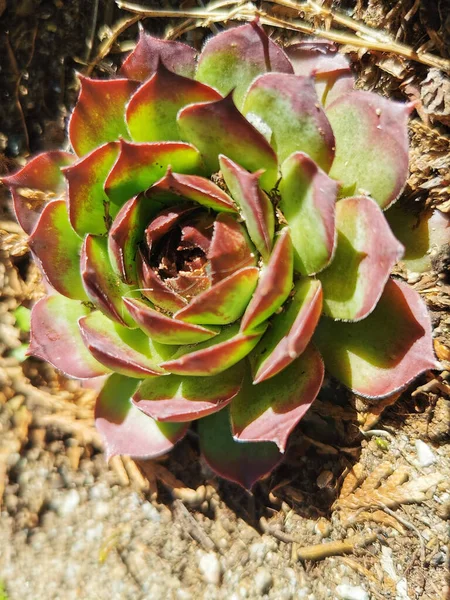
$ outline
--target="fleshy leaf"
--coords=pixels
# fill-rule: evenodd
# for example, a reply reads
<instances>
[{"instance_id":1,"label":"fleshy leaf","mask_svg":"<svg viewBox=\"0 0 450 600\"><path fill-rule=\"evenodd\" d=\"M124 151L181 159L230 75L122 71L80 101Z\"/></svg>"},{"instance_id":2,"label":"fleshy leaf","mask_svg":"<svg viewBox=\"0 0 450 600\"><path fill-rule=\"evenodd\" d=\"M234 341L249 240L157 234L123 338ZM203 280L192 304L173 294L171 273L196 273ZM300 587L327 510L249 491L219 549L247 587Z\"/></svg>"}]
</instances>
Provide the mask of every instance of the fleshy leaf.
<instances>
[{"instance_id":1,"label":"fleshy leaf","mask_svg":"<svg viewBox=\"0 0 450 600\"><path fill-rule=\"evenodd\" d=\"M258 280L259 270L255 267L247 267L237 271L205 291L194 297L187 306L176 312L175 317L184 321L197 324L225 325L232 323L242 316L253 294Z\"/></svg>"},{"instance_id":2,"label":"fleshy leaf","mask_svg":"<svg viewBox=\"0 0 450 600\"><path fill-rule=\"evenodd\" d=\"M236 107L230 95L220 101L190 105L181 110L178 115L178 123L183 138L191 142L199 149L209 173L213 173L219 169L218 155L223 153L243 167L250 171L265 169L260 181L263 188L270 191L277 181L277 157L270 145L261 133L246 120Z\"/></svg>"},{"instance_id":3,"label":"fleshy leaf","mask_svg":"<svg viewBox=\"0 0 450 600\"><path fill-rule=\"evenodd\" d=\"M106 238L88 235L85 239L82 249L81 258L81 275L84 287L89 298L104 314L117 323L133 327L135 324L123 306L122 296L132 293L132 288L123 282L113 269L109 259L107 242Z\"/></svg>"},{"instance_id":4,"label":"fleshy leaf","mask_svg":"<svg viewBox=\"0 0 450 600\"><path fill-rule=\"evenodd\" d=\"M125 120L125 106L138 86L137 82L125 79L95 80L79 75L81 88L77 103L72 113L68 128L70 141L77 155L81 156L92 151L100 145L117 140L121 136L128 139L128 132Z\"/></svg>"},{"instance_id":5,"label":"fleshy leaf","mask_svg":"<svg viewBox=\"0 0 450 600\"><path fill-rule=\"evenodd\" d=\"M243 109L245 115L256 115L269 126L272 132L272 144L276 149L279 160L283 161L294 152L299 151L305 152L325 171L329 170L334 158L335 141L332 129L324 112L320 105L313 78L279 73L270 73L258 77L252 84L246 96Z\"/></svg>"},{"instance_id":6,"label":"fleshy leaf","mask_svg":"<svg viewBox=\"0 0 450 600\"><path fill-rule=\"evenodd\" d=\"M181 219L185 218L190 213L196 208L185 204L183 204L162 209L156 217L156 218L151 221L145 231L145 236L147 245L150 250L162 237L171 231L174 227L180 223Z\"/></svg>"},{"instance_id":7,"label":"fleshy leaf","mask_svg":"<svg viewBox=\"0 0 450 600\"><path fill-rule=\"evenodd\" d=\"M122 298L127 309L134 320L145 333L155 341L164 344L174 345L187 344L193 344L211 339L217 335L217 332L200 326L175 319L164 314L152 308L144 301L138 299Z\"/></svg>"},{"instance_id":8,"label":"fleshy leaf","mask_svg":"<svg viewBox=\"0 0 450 600\"><path fill-rule=\"evenodd\" d=\"M143 257L141 251L138 251L137 260L137 266L139 285L139 291L155 305L165 311L174 312L186 306L187 302L184 298L168 287L157 273L151 268Z\"/></svg>"},{"instance_id":9,"label":"fleshy leaf","mask_svg":"<svg viewBox=\"0 0 450 600\"><path fill-rule=\"evenodd\" d=\"M335 319L357 321L365 318L374 308L383 291L385 284L394 265L402 256L404 248L394 236L381 210L375 201L367 197L345 198L336 204L336 223L338 238L335 256L330 266L319 275L323 288L325 314Z\"/></svg>"},{"instance_id":10,"label":"fleshy leaf","mask_svg":"<svg viewBox=\"0 0 450 600\"><path fill-rule=\"evenodd\" d=\"M286 47L286 53L292 63L295 74L303 76L317 76L350 72L349 64L346 58L343 54L339 53L336 45L324 40L317 39L312 41L308 40L297 42Z\"/></svg>"},{"instance_id":11,"label":"fleshy leaf","mask_svg":"<svg viewBox=\"0 0 450 600\"><path fill-rule=\"evenodd\" d=\"M295 269L304 275L310 275L318 272L325 268L332 258L336 244L335 221L335 209L338 186L337 182L328 177L308 156L300 152L295 152L282 165L281 169L282 177L279 187L281 196L280 209L290 227L292 241L294 248L294 263Z\"/></svg>"},{"instance_id":12,"label":"fleshy leaf","mask_svg":"<svg viewBox=\"0 0 450 600\"><path fill-rule=\"evenodd\" d=\"M126 112L126 118L130 135L134 141L141 142L175 140L180 139L176 120L178 111L186 105L198 102L205 102L218 100L223 97L214 89L197 81L176 74L168 70L161 61L156 72L135 93L128 104Z\"/></svg>"},{"instance_id":13,"label":"fleshy leaf","mask_svg":"<svg viewBox=\"0 0 450 600\"><path fill-rule=\"evenodd\" d=\"M229 369L215 376L199 377L190 377L175 375L170 375L163 378L159 377L144 380L134 395L133 400L136 406L146 414L159 421L181 422L200 418L224 408L238 393L242 384L245 366L242 362Z\"/></svg>"},{"instance_id":14,"label":"fleshy leaf","mask_svg":"<svg viewBox=\"0 0 450 600\"><path fill-rule=\"evenodd\" d=\"M408 206L403 207L398 203L384 213L394 234L405 247L405 252L400 263L411 273L423 273L433 269L432 259L445 249L445 245L450 244L450 216L438 210L430 211L417 215L408 210Z\"/></svg>"},{"instance_id":15,"label":"fleshy leaf","mask_svg":"<svg viewBox=\"0 0 450 600\"><path fill-rule=\"evenodd\" d=\"M313 41L303 41L292 44L286 48L286 52L293 66L296 75L311 76L315 77L315 86L321 103L325 105L336 99L340 95L354 91L354 79L348 62L345 56L338 52L337 46L327 41L318 39Z\"/></svg>"},{"instance_id":16,"label":"fleshy leaf","mask_svg":"<svg viewBox=\"0 0 450 600\"><path fill-rule=\"evenodd\" d=\"M122 279L129 284L135 284L137 280L136 255L138 245L144 240L144 234L147 223L161 210L161 206L155 202L151 201L142 194L126 202L115 219L108 235L108 250L112 266Z\"/></svg>"},{"instance_id":17,"label":"fleshy leaf","mask_svg":"<svg viewBox=\"0 0 450 600\"><path fill-rule=\"evenodd\" d=\"M251 384L251 378L247 378L240 392L230 405L230 412L233 434L235 438L241 441L268 441L276 443L281 452L285 451L287 440L292 430L310 407L317 395L323 382L324 372L324 366L320 354L311 344L293 363L276 376L255 386Z\"/></svg>"},{"instance_id":18,"label":"fleshy leaf","mask_svg":"<svg viewBox=\"0 0 450 600\"><path fill-rule=\"evenodd\" d=\"M214 230L209 250L207 256L210 266L212 283L215 284L242 268L256 265L257 261L256 255L253 251L251 243L244 228L231 215L219 214L214 224Z\"/></svg>"},{"instance_id":19,"label":"fleshy leaf","mask_svg":"<svg viewBox=\"0 0 450 600\"><path fill-rule=\"evenodd\" d=\"M173 173L170 167L164 177L153 185L146 193L148 197L161 202L180 202L180 197L220 212L225 212L236 213L237 211L232 199L220 188L210 180L196 175L182 175Z\"/></svg>"},{"instance_id":20,"label":"fleshy leaf","mask_svg":"<svg viewBox=\"0 0 450 600\"><path fill-rule=\"evenodd\" d=\"M387 396L401 389L421 373L428 369L434 369L438 366L433 353L430 318L424 303L418 294L406 284L389 279L374 311L362 321L354 323L344 323L325 318L321 320L314 336L314 340L322 354L329 372L357 394L369 397L380 397Z\"/></svg>"},{"instance_id":21,"label":"fleshy leaf","mask_svg":"<svg viewBox=\"0 0 450 600\"><path fill-rule=\"evenodd\" d=\"M231 431L229 410L226 408L200 420L198 424L198 428L202 453L207 464L220 476L237 483L247 489L251 489L257 481L267 475L276 467L283 457L276 444L269 442L242 442L234 440Z\"/></svg>"},{"instance_id":22,"label":"fleshy leaf","mask_svg":"<svg viewBox=\"0 0 450 600\"><path fill-rule=\"evenodd\" d=\"M251 360L255 374L253 383L258 384L274 376L284 369L303 353L309 342L320 318L322 306L322 293L320 281L309 279L301 279L295 285L293 298L284 311L278 314L272 319L270 328L252 353Z\"/></svg>"},{"instance_id":23,"label":"fleshy leaf","mask_svg":"<svg viewBox=\"0 0 450 600\"><path fill-rule=\"evenodd\" d=\"M164 362L159 366L170 372L181 375L202 376L215 375L224 371L234 365L251 352L267 327L261 326L247 334L239 332L237 323L225 329L216 337L206 342L192 346L181 347L171 360Z\"/></svg>"},{"instance_id":24,"label":"fleshy leaf","mask_svg":"<svg viewBox=\"0 0 450 600\"><path fill-rule=\"evenodd\" d=\"M326 114L332 126L336 140L336 155L329 175L342 182L344 195L349 196L355 194L370 194L384 210L396 200L403 190L408 174L408 147L407 120L412 108L412 104L402 104L382 97L374 93L362 91L356 91L339 97L327 107Z\"/></svg>"},{"instance_id":25,"label":"fleshy leaf","mask_svg":"<svg viewBox=\"0 0 450 600\"><path fill-rule=\"evenodd\" d=\"M104 190L104 183L119 153L119 145L116 141L101 146L69 167L62 170L68 182L68 208L70 221L75 231L81 236L88 234L104 235L107 231L109 226L109 219L115 217L118 208L111 204Z\"/></svg>"},{"instance_id":26,"label":"fleshy leaf","mask_svg":"<svg viewBox=\"0 0 450 600\"><path fill-rule=\"evenodd\" d=\"M262 271L256 290L241 321L241 330L244 332L261 324L279 309L288 297L292 287L293 279L293 249L288 227L285 227L281 232L276 242L268 264Z\"/></svg>"},{"instance_id":27,"label":"fleshy leaf","mask_svg":"<svg viewBox=\"0 0 450 600\"><path fill-rule=\"evenodd\" d=\"M189 144L178 142L160 142L136 144L120 140L120 154L105 183L105 190L111 201L121 206L127 200L150 187L154 183L165 173L169 165L177 172L186 173L193 173L201 171L201 160L198 151Z\"/></svg>"},{"instance_id":28,"label":"fleshy leaf","mask_svg":"<svg viewBox=\"0 0 450 600\"><path fill-rule=\"evenodd\" d=\"M60 167L70 165L75 157L70 153L59 151L52 151L37 155L24 167L17 172L9 176L0 178L2 182L11 189L16 217L23 230L30 235L34 228L44 207L48 202L60 198L65 192L66 184Z\"/></svg>"},{"instance_id":29,"label":"fleshy leaf","mask_svg":"<svg viewBox=\"0 0 450 600\"><path fill-rule=\"evenodd\" d=\"M234 90L234 101L238 107L242 107L244 96L250 84L258 75L270 71L276 71L284 73L293 73L293 68L285 53L276 43L271 40L255 20L245 25L231 28L212 37L206 44L199 58L196 75L196 79L215 87L224 95Z\"/></svg>"},{"instance_id":30,"label":"fleshy leaf","mask_svg":"<svg viewBox=\"0 0 450 600\"><path fill-rule=\"evenodd\" d=\"M113 322L96 310L79 320L79 326L84 343L93 356L104 365L116 372L129 377L138 378L155 375L163 375L164 371L157 364L159 357L153 355L148 338L143 332L138 329L131 330Z\"/></svg>"},{"instance_id":31,"label":"fleshy leaf","mask_svg":"<svg viewBox=\"0 0 450 600\"><path fill-rule=\"evenodd\" d=\"M128 56L122 65L119 71L120 75L131 79L143 82L156 72L159 62L163 62L168 69L186 77L194 77L197 52L194 48L185 44L175 41L158 39L141 30L137 44L135 48Z\"/></svg>"},{"instance_id":32,"label":"fleshy leaf","mask_svg":"<svg viewBox=\"0 0 450 600\"><path fill-rule=\"evenodd\" d=\"M95 424L105 443L107 460L116 455L124 454L137 458L155 458L170 451L177 442L184 437L189 425L188 423L159 423L149 417L133 405L131 398L138 384L138 380L128 378L118 374L112 374L104 385L97 399L95 410Z\"/></svg>"},{"instance_id":33,"label":"fleshy leaf","mask_svg":"<svg viewBox=\"0 0 450 600\"><path fill-rule=\"evenodd\" d=\"M109 373L109 369L97 361L86 348L82 340L78 326L78 319L88 314L91 310L78 301L72 300L57 294L43 297L32 307L31 322L31 339L28 354L36 356L48 362L68 376L81 379L97 377Z\"/></svg>"},{"instance_id":34,"label":"fleshy leaf","mask_svg":"<svg viewBox=\"0 0 450 600\"><path fill-rule=\"evenodd\" d=\"M250 237L265 261L268 259L272 248L275 224L274 208L268 196L260 188L258 182L262 172L250 173L223 155L219 155L219 163L222 174L233 198L241 209Z\"/></svg>"},{"instance_id":35,"label":"fleshy leaf","mask_svg":"<svg viewBox=\"0 0 450 600\"><path fill-rule=\"evenodd\" d=\"M30 248L37 259L45 276L54 289L66 297L78 300L89 300L83 287L80 271L80 254L82 241L72 228L69 222L65 200L55 200L46 205L28 241Z\"/></svg>"}]
</instances>

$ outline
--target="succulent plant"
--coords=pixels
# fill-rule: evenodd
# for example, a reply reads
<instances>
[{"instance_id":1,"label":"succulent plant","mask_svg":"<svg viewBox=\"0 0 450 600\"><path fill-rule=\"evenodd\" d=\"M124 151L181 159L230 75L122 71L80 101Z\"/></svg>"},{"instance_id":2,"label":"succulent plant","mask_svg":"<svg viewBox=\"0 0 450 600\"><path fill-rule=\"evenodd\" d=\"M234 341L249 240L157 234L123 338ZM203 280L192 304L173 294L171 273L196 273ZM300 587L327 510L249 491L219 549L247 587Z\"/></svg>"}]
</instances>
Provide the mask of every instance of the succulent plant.
<instances>
[{"instance_id":1,"label":"succulent plant","mask_svg":"<svg viewBox=\"0 0 450 600\"><path fill-rule=\"evenodd\" d=\"M375 398L393 394L426 369L435 367L429 315L417 292L389 275L403 253L382 212L400 196L408 174L407 118L412 107L355 88L347 60L326 42L300 42L283 51L255 22L223 31L208 41L200 55L183 43L156 39L144 32L115 79L102 80L81 77L81 93L68 125L72 152L52 151L38 155L17 173L3 179L12 191L17 219L29 236L30 248L50 286L48 295L37 302L32 310L30 354L46 360L68 376L82 379L108 375L96 403L96 421L110 456L122 453L137 457L154 457L168 452L194 423L204 458L215 472L248 488L274 468L282 458L289 435L318 395L325 371L359 395Z\"/></svg>"}]
</instances>

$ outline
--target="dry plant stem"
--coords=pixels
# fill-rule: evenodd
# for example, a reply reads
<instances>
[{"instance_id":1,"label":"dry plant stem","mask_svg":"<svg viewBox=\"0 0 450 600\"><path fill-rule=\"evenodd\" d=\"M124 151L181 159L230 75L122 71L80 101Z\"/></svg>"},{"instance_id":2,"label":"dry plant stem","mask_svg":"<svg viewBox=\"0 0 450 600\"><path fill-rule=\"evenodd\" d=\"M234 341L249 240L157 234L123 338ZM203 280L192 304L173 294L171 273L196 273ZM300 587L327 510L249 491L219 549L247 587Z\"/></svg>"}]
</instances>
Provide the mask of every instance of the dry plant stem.
<instances>
[{"instance_id":1,"label":"dry plant stem","mask_svg":"<svg viewBox=\"0 0 450 600\"><path fill-rule=\"evenodd\" d=\"M368 536L358 535L339 541L335 541L323 544L312 545L297 549L297 560L310 560L314 561L321 560L327 557L332 556L352 553L357 549L365 546L375 541L377 538L377 534L372 534Z\"/></svg>"},{"instance_id":2,"label":"dry plant stem","mask_svg":"<svg viewBox=\"0 0 450 600\"><path fill-rule=\"evenodd\" d=\"M127 29L142 19L141 15L137 15L120 21L114 28L111 35L102 45L97 55L87 67L85 71L85 76L90 76L96 66L101 60L107 56L111 49L114 43L121 34Z\"/></svg>"},{"instance_id":3,"label":"dry plant stem","mask_svg":"<svg viewBox=\"0 0 450 600\"><path fill-rule=\"evenodd\" d=\"M315 36L322 37L341 44L347 44L379 52L389 52L403 57L418 62L450 72L450 61L427 52L418 52L406 44L395 41L381 33L366 27L350 18L310 2L303 4L296 4L283 0L271 0L275 4L292 8L301 12L312 12L317 15L327 16L337 23L356 31L359 35L345 33L335 30L318 28L301 20L288 21L271 15L258 9L250 3L237 7L239 10L230 13L216 12L209 7L201 10L150 10L137 4L120 0L116 0L117 5L123 9L138 14L143 18L154 17L197 19L205 19L211 22L217 22L230 20L251 21L258 15L262 24L284 29L305 33ZM224 6L221 2L215 6Z\"/></svg>"},{"instance_id":4,"label":"dry plant stem","mask_svg":"<svg viewBox=\"0 0 450 600\"><path fill-rule=\"evenodd\" d=\"M403 525L408 529L414 532L418 536L420 545L420 555L422 563L424 563L426 558L425 549L425 544L422 536L420 532L416 526L402 517L401 517L394 511L389 508L385 505L381 505L382 510L396 519Z\"/></svg>"}]
</instances>

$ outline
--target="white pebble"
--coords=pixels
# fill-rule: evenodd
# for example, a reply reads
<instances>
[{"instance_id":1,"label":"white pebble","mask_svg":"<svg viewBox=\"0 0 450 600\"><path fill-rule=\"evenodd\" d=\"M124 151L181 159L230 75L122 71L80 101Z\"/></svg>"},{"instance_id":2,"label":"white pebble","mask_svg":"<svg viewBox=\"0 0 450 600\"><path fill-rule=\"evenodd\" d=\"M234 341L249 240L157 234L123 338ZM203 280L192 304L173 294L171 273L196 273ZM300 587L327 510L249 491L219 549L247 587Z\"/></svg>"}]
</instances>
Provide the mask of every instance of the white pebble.
<instances>
[{"instance_id":1,"label":"white pebble","mask_svg":"<svg viewBox=\"0 0 450 600\"><path fill-rule=\"evenodd\" d=\"M336 587L336 592L339 598L346 600L369 600L369 596L367 592L361 587L357 586L353 586L345 584L341 584Z\"/></svg>"},{"instance_id":2,"label":"white pebble","mask_svg":"<svg viewBox=\"0 0 450 600\"><path fill-rule=\"evenodd\" d=\"M263 595L269 591L273 584L273 579L271 574L268 570L264 569L259 569L256 574L254 579L255 585L255 590L257 594Z\"/></svg>"},{"instance_id":3,"label":"white pebble","mask_svg":"<svg viewBox=\"0 0 450 600\"><path fill-rule=\"evenodd\" d=\"M80 495L74 488L50 504L56 510L57 514L62 517L70 515L76 508L80 502Z\"/></svg>"},{"instance_id":4,"label":"white pebble","mask_svg":"<svg viewBox=\"0 0 450 600\"><path fill-rule=\"evenodd\" d=\"M209 553L203 555L200 559L199 564L199 568L205 581L205 582L214 584L218 585L220 582L222 571L220 563L217 557L214 553Z\"/></svg>"},{"instance_id":5,"label":"white pebble","mask_svg":"<svg viewBox=\"0 0 450 600\"><path fill-rule=\"evenodd\" d=\"M421 440L415 440L415 445L419 464L423 467L427 467L431 465L436 461L436 457L431 449L426 443Z\"/></svg>"}]
</instances>

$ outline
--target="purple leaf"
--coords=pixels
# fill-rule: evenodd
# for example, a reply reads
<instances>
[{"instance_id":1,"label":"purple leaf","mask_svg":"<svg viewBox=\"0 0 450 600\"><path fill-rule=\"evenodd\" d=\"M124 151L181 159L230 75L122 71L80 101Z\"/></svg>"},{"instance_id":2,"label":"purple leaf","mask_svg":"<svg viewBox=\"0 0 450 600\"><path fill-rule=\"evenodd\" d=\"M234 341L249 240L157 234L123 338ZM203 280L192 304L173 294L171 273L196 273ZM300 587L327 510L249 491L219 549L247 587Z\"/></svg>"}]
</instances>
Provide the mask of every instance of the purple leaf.
<instances>
[{"instance_id":1,"label":"purple leaf","mask_svg":"<svg viewBox=\"0 0 450 600\"><path fill-rule=\"evenodd\" d=\"M245 382L243 387L231 404L230 411L233 435L238 441L268 441L276 443L281 452L285 451L288 438L291 432L310 407L317 395L323 382L324 372L324 366L320 354L311 344L296 360L280 373L269 380L257 385L252 385L250 376Z\"/></svg>"},{"instance_id":2,"label":"purple leaf","mask_svg":"<svg viewBox=\"0 0 450 600\"><path fill-rule=\"evenodd\" d=\"M113 374L107 380L97 399L95 410L95 423L105 443L107 459L123 454L138 458L155 458L170 451L178 441L183 438L189 426L189 423L159 423L142 412L132 404L131 398L138 384L137 379L130 379L118 374Z\"/></svg>"}]
</instances>

